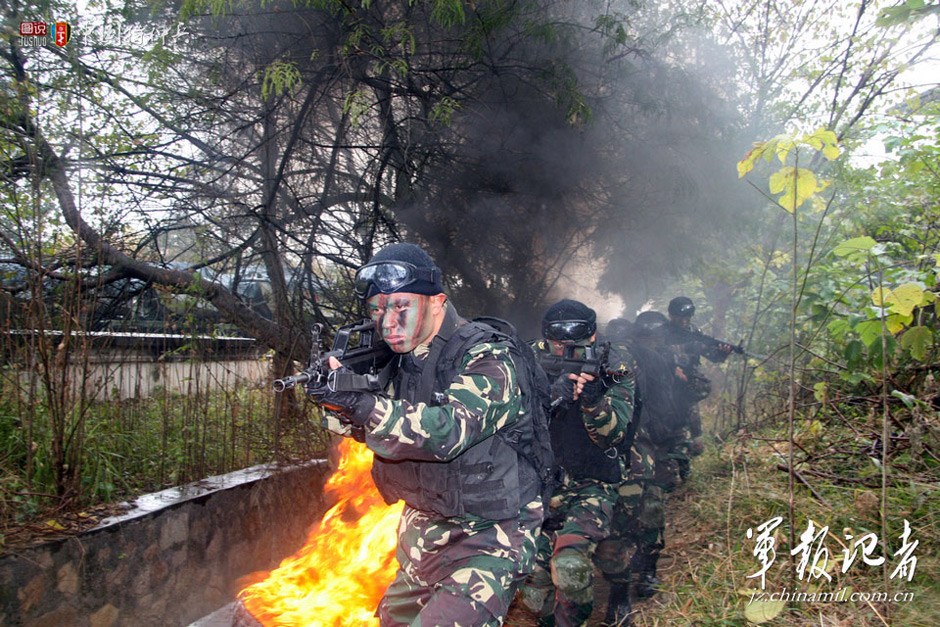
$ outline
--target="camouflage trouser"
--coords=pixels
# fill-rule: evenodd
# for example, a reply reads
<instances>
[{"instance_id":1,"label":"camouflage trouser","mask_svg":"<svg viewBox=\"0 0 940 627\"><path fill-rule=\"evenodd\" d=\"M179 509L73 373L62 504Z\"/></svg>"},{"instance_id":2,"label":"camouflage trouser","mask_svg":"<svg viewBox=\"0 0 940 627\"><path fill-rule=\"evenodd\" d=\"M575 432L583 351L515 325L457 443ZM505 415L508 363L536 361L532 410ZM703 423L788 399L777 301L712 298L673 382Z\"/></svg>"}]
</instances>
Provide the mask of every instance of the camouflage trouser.
<instances>
[{"instance_id":1,"label":"camouflage trouser","mask_svg":"<svg viewBox=\"0 0 940 627\"><path fill-rule=\"evenodd\" d=\"M399 569L381 602L377 613L383 626L439 627L444 626L495 626L502 625L517 588L531 571L535 555L537 530L542 520L542 506L538 499L521 509L519 517L500 521L433 518L420 511L406 506L399 525L397 554Z\"/></svg>"},{"instance_id":2,"label":"camouflage trouser","mask_svg":"<svg viewBox=\"0 0 940 627\"><path fill-rule=\"evenodd\" d=\"M648 552L651 547L662 546L661 540L665 525L665 514L663 506L663 490L656 485L658 448L647 442L637 441L630 452L628 475L619 488L609 537L598 546L595 560L608 582L628 584L631 579L631 571L637 570L636 555Z\"/></svg>"},{"instance_id":3,"label":"camouflage trouser","mask_svg":"<svg viewBox=\"0 0 940 627\"><path fill-rule=\"evenodd\" d=\"M584 624L593 612L593 568L592 557L598 542L608 535L616 496L616 485L592 481L576 483L566 480L555 496L545 525L538 539L535 569L521 590L521 602L539 617L554 616L555 624L564 627Z\"/></svg>"},{"instance_id":4,"label":"camouflage trouser","mask_svg":"<svg viewBox=\"0 0 940 627\"><path fill-rule=\"evenodd\" d=\"M667 471L672 477L669 483L669 487L663 486L668 492L675 488L678 484L686 481L691 474L691 439L686 439L671 446L662 465L669 467Z\"/></svg>"},{"instance_id":5,"label":"camouflage trouser","mask_svg":"<svg viewBox=\"0 0 940 627\"><path fill-rule=\"evenodd\" d=\"M691 473L691 459L692 455L691 450L692 440L698 438L702 435L701 416L697 403L686 406L686 411L688 419L688 427L684 431L682 440L676 444L672 446L669 452L676 465L677 470L680 481L686 481Z\"/></svg>"}]
</instances>

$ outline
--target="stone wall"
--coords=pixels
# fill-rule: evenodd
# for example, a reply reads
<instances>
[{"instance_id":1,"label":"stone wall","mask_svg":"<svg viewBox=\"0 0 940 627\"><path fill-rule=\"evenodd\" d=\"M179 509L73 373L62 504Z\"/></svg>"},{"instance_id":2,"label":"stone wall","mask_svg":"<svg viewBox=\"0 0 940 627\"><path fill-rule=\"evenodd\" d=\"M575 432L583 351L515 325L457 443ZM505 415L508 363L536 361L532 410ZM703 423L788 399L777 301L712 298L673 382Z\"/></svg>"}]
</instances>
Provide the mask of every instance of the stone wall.
<instances>
[{"instance_id":1,"label":"stone wall","mask_svg":"<svg viewBox=\"0 0 940 627\"><path fill-rule=\"evenodd\" d=\"M316 460L303 466L277 471L264 465L139 498L133 510L80 535L13 552L0 557L0 625L32 627L185 626L232 602L240 588L239 578L256 571L269 570L303 545L309 525L320 519L328 506L322 496L322 486L330 471L325 460Z\"/></svg>"}]
</instances>

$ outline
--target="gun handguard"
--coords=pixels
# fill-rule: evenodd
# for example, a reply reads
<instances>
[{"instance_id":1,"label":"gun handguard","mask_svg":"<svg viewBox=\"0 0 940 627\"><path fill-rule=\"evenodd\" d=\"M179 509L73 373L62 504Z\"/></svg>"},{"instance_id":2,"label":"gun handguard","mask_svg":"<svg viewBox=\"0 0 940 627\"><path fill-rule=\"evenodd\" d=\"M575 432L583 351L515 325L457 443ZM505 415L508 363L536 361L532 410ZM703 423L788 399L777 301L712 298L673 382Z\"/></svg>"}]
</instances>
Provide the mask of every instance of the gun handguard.
<instances>
[{"instance_id":1,"label":"gun handguard","mask_svg":"<svg viewBox=\"0 0 940 627\"><path fill-rule=\"evenodd\" d=\"M575 373L589 374L598 379L606 375L613 375L618 373L608 372L609 343L603 343L598 350L592 345L582 347L574 346L567 346L564 356L556 355L539 351L539 360L546 373L552 377L557 377L564 374ZM559 405L564 399L558 398L549 405L553 408ZM575 356L575 351L579 348L583 350L583 355Z\"/></svg>"},{"instance_id":2,"label":"gun handguard","mask_svg":"<svg viewBox=\"0 0 940 627\"><path fill-rule=\"evenodd\" d=\"M692 339L703 342L708 345L716 347L723 345L731 346L733 352L737 354L756 359L763 360L767 360L766 356L748 352L744 347L742 342L738 344L734 344L728 341L720 340L706 334L698 330L684 330Z\"/></svg>"},{"instance_id":3,"label":"gun handguard","mask_svg":"<svg viewBox=\"0 0 940 627\"><path fill-rule=\"evenodd\" d=\"M307 394L315 396L331 390L349 390L376 391L382 387L375 374L390 361L394 354L385 342L377 337L375 322L370 319L365 319L358 322L340 327L334 337L332 348L329 352L322 352L321 341L322 325L314 325L310 362L307 368L297 374L273 381L274 392L281 392L301 384L305 384ZM343 373L339 378L329 367L329 357L335 357L351 372Z\"/></svg>"},{"instance_id":4,"label":"gun handguard","mask_svg":"<svg viewBox=\"0 0 940 627\"><path fill-rule=\"evenodd\" d=\"M563 356L556 355L539 351L539 360L544 370L550 375L556 377L562 374L575 373L589 374L595 377L602 376L607 373L609 345L603 344L598 351L594 346L568 346ZM577 357L574 352L579 348L583 350L583 355Z\"/></svg>"}]
</instances>

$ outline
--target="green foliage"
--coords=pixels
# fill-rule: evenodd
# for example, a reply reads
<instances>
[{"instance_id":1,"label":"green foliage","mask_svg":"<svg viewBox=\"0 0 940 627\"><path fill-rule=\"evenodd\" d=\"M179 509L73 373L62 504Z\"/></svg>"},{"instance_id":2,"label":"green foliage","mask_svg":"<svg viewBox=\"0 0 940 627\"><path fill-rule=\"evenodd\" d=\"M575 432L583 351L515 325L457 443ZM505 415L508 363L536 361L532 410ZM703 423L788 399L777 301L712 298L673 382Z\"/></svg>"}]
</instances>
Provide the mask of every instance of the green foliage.
<instances>
[{"instance_id":1,"label":"green foliage","mask_svg":"<svg viewBox=\"0 0 940 627\"><path fill-rule=\"evenodd\" d=\"M902 26L921 19L940 13L940 4L933 3L929 4L924 0L906 0L897 6L887 7L882 9L879 15L876 23L881 27Z\"/></svg>"},{"instance_id":2,"label":"green foliage","mask_svg":"<svg viewBox=\"0 0 940 627\"><path fill-rule=\"evenodd\" d=\"M285 62L280 60L276 60L264 69L264 74L262 82L262 98L266 100L273 96L279 96L286 93L294 93L299 87L301 83L301 75L296 63L292 62Z\"/></svg>"},{"instance_id":3,"label":"green foliage","mask_svg":"<svg viewBox=\"0 0 940 627\"><path fill-rule=\"evenodd\" d=\"M823 370L830 385L834 376L849 393L864 390L881 380L883 365L891 373L905 373L895 380L895 385L920 387L924 382L915 363L934 364L938 358L936 323L937 250L939 245L937 201L940 194L936 164L940 159L935 110L921 109L929 114L913 124L882 125L879 129L893 158L873 167L858 168L845 161L827 171L834 179L821 183L816 174L798 164L810 164L817 153L827 160L840 154L833 134L823 131L795 138L784 134L756 145L738 165L739 176L748 174L760 163L779 162L782 166L771 174L768 192L775 204L790 212L815 200L814 196L824 187L832 190L832 199L824 218L809 232L809 223L802 224L801 242L826 243L818 252L804 244L796 252L807 264L800 288L800 308L795 319L798 342L814 355L803 363L812 382ZM776 251L764 253L765 297L769 302L784 298L787 288L779 269L790 263L791 254ZM765 312L765 323L782 322L784 312Z\"/></svg>"},{"instance_id":4,"label":"green foliage","mask_svg":"<svg viewBox=\"0 0 940 627\"><path fill-rule=\"evenodd\" d=\"M451 28L465 23L467 17L464 5L464 0L430 0L432 5L431 16L437 23L446 28Z\"/></svg>"},{"instance_id":5,"label":"green foliage","mask_svg":"<svg viewBox=\"0 0 940 627\"><path fill-rule=\"evenodd\" d=\"M183 395L159 392L149 399L96 402L87 408L81 457L80 498L71 507L121 500L276 459L292 462L325 454L330 442L325 430L302 423L286 428L271 423L273 396L267 389L248 388ZM40 400L32 420L24 420L22 390L8 382L0 392L0 476L4 477L0 491L0 529L16 521L28 521L59 506L56 494L55 459L48 443L53 440L45 402Z\"/></svg>"},{"instance_id":6,"label":"green foliage","mask_svg":"<svg viewBox=\"0 0 940 627\"><path fill-rule=\"evenodd\" d=\"M429 115L429 121L446 126L450 125L456 111L460 109L460 103L454 99L445 96L434 105Z\"/></svg>"},{"instance_id":7,"label":"green foliage","mask_svg":"<svg viewBox=\"0 0 940 627\"><path fill-rule=\"evenodd\" d=\"M369 93L363 90L356 90L346 95L343 105L343 112L350 117L350 123L354 126L359 125L364 117L370 109L372 102Z\"/></svg>"},{"instance_id":8,"label":"green foliage","mask_svg":"<svg viewBox=\"0 0 940 627\"><path fill-rule=\"evenodd\" d=\"M880 366L882 362L881 338L883 330L890 335L888 355L892 369L904 368L909 360L929 364L937 361L936 312L937 261L936 254L940 241L935 225L939 216L935 200L940 194L939 174L930 164L937 163L940 133L929 117L912 132L896 133L899 129L886 126L881 130L891 132L884 144L897 157L876 167L846 172L851 185L845 201L854 205L855 211L846 211L849 238L833 247L833 256L824 262L830 275L839 279L843 292L829 329L837 346L842 347L848 363L858 366L860 353L867 352L871 366Z\"/></svg>"}]
</instances>

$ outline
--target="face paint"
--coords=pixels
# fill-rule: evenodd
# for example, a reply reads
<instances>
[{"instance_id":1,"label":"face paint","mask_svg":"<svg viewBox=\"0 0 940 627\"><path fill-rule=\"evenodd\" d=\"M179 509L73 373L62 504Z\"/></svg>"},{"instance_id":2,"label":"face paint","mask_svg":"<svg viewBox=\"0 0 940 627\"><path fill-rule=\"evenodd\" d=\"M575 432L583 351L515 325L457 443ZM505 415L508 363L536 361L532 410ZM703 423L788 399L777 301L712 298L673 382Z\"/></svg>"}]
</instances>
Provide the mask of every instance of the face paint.
<instances>
[{"instance_id":1,"label":"face paint","mask_svg":"<svg viewBox=\"0 0 940 627\"><path fill-rule=\"evenodd\" d=\"M434 327L434 321L431 311L431 301L429 296L409 293L395 293L391 294L377 294L366 301L368 311L383 339L395 353L409 353L420 344L430 340Z\"/></svg>"},{"instance_id":2,"label":"face paint","mask_svg":"<svg viewBox=\"0 0 940 627\"><path fill-rule=\"evenodd\" d=\"M583 348L591 344L594 339L593 335L591 338L580 341L562 340L564 341L551 340L547 340L551 354L561 357L565 357L579 355L583 352Z\"/></svg>"},{"instance_id":3,"label":"face paint","mask_svg":"<svg viewBox=\"0 0 940 627\"><path fill-rule=\"evenodd\" d=\"M567 343L563 341L548 340L550 351L552 355L561 357L564 356L565 351Z\"/></svg>"}]
</instances>

